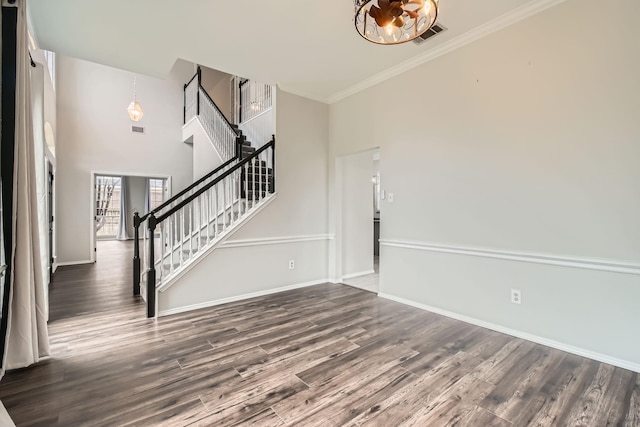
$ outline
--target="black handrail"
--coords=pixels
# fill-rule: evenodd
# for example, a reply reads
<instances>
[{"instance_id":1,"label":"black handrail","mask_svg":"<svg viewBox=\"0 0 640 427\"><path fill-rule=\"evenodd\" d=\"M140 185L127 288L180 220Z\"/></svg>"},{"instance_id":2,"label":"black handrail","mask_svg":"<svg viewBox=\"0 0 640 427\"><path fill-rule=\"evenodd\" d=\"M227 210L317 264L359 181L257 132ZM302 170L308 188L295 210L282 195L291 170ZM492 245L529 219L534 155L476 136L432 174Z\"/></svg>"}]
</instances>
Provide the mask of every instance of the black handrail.
<instances>
[{"instance_id":1,"label":"black handrail","mask_svg":"<svg viewBox=\"0 0 640 427\"><path fill-rule=\"evenodd\" d=\"M273 136L271 140L253 153L237 163L233 167L211 181L191 195L161 215L156 220L156 224L159 224L194 200L214 185L218 183L233 173L252 160L258 157L262 152L271 147L275 150L275 136Z\"/></svg>"},{"instance_id":2,"label":"black handrail","mask_svg":"<svg viewBox=\"0 0 640 427\"><path fill-rule=\"evenodd\" d=\"M230 165L235 161L241 159L242 155L241 145L243 141L241 134L229 121L201 84L201 68L199 65L193 77L184 85L183 92L183 99L184 103L183 112L183 119L186 124L186 89L193 81L197 79L198 90L196 95L197 105L197 110L196 114L200 115L200 92L202 92L218 112L232 131L236 136L236 151L234 156L215 169L211 172L199 179L159 206L139 217L139 212L134 212L134 232L135 236L134 243L133 272L134 277L133 282L133 291L134 295L140 295L140 268L139 245L139 226L147 219L155 221L155 215L175 201L219 172ZM197 195L202 193L196 192Z\"/></svg>"},{"instance_id":3,"label":"black handrail","mask_svg":"<svg viewBox=\"0 0 640 427\"><path fill-rule=\"evenodd\" d=\"M227 167L237 159L237 156L235 156L229 160L218 167L193 183L172 197L168 200L149 212L140 217L140 223L144 221L149 217L151 213L157 213L172 203L178 198L182 196L208 179L213 176L221 170Z\"/></svg>"},{"instance_id":4,"label":"black handrail","mask_svg":"<svg viewBox=\"0 0 640 427\"><path fill-rule=\"evenodd\" d=\"M148 229L151 237L148 242L149 246L148 250L149 256L149 269L147 273L147 318L155 317L156 311L156 288L155 249L154 233L157 226L169 217L184 207L211 187L230 175L235 172L249 162L255 159L268 148L272 148L272 162L274 158L273 154L275 151L275 135L272 140L246 158L240 161L230 169L184 200L162 215L156 218L155 214L151 213L148 220ZM273 182L275 183L275 164L272 164ZM274 184L271 191L275 192L275 186ZM134 290L136 279L134 276ZM139 286L139 274L137 278Z\"/></svg>"},{"instance_id":5,"label":"black handrail","mask_svg":"<svg viewBox=\"0 0 640 427\"><path fill-rule=\"evenodd\" d=\"M198 77L200 73L197 71L194 75L184 86L185 90L191 83L192 81ZM200 68L199 66L198 68Z\"/></svg>"},{"instance_id":6,"label":"black handrail","mask_svg":"<svg viewBox=\"0 0 640 427\"><path fill-rule=\"evenodd\" d=\"M239 135L239 131L235 129L235 128L230 122L227 118L222 112L217 105L212 99L204 87L202 87L199 83L199 88L202 89L203 94L205 95L208 100L212 103L215 108L223 118L229 127L233 130L236 135Z\"/></svg>"},{"instance_id":7,"label":"black handrail","mask_svg":"<svg viewBox=\"0 0 640 427\"><path fill-rule=\"evenodd\" d=\"M160 216L156 217L156 213L197 185L201 183L240 157L241 150L239 146L235 157L208 174L192 185L157 208L140 217L138 212L134 212L134 217L133 221L134 229L133 283L133 293L135 296L140 295L141 262L139 251L139 227L144 221L148 219L149 245L149 266L147 292L147 303L150 304L151 298L155 298L155 281L154 236L156 226L197 198L207 190L227 177L254 159L258 158L259 155L270 147L272 148L271 156L272 168L272 192L275 192L275 135L272 135L272 139L260 148L205 185ZM149 314L150 318L155 314Z\"/></svg>"},{"instance_id":8,"label":"black handrail","mask_svg":"<svg viewBox=\"0 0 640 427\"><path fill-rule=\"evenodd\" d=\"M200 88L203 93L222 117L227 124L233 131L238 137L241 133L235 128L213 100L201 83L201 68L202 67L198 66L196 74L190 79L188 83L184 85L185 99L185 105L186 103L186 90L189 85L197 78L198 85L197 102L197 115L201 114L200 113L200 100L199 102ZM184 110L184 121L186 124L186 104Z\"/></svg>"}]
</instances>

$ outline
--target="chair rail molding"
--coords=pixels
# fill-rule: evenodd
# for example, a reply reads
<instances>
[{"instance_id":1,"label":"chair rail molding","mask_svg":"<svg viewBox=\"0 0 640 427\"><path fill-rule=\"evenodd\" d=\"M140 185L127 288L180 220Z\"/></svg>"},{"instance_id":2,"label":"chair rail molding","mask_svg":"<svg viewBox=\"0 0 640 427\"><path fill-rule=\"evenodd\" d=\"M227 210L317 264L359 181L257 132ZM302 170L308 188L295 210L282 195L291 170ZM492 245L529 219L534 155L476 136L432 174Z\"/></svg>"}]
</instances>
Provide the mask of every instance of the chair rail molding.
<instances>
[{"instance_id":1,"label":"chair rail molding","mask_svg":"<svg viewBox=\"0 0 640 427\"><path fill-rule=\"evenodd\" d=\"M514 251L500 249L466 246L458 246L444 245L436 243L387 239L380 239L381 246L453 254L531 263L551 265L573 268L577 268L635 275L640 275L640 262L628 261L592 258L541 253Z\"/></svg>"},{"instance_id":2,"label":"chair rail molding","mask_svg":"<svg viewBox=\"0 0 640 427\"><path fill-rule=\"evenodd\" d=\"M329 234L318 234L316 235L301 235L265 238L247 239L229 240L220 245L219 249L230 248L267 245L295 243L314 241L321 241L330 240L334 237Z\"/></svg>"}]
</instances>

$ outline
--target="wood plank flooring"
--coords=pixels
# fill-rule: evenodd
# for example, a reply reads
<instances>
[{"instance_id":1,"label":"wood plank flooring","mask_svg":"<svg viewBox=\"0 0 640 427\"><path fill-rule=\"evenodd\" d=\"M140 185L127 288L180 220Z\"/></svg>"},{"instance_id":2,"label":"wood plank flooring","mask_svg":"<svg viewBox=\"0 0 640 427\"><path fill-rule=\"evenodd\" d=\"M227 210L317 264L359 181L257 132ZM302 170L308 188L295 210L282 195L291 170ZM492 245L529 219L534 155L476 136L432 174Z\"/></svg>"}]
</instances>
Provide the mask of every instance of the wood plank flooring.
<instances>
[{"instance_id":1,"label":"wood plank flooring","mask_svg":"<svg viewBox=\"0 0 640 427\"><path fill-rule=\"evenodd\" d=\"M18 426L330 426L640 426L640 375L379 298L373 294L343 285L326 284L153 320L146 320L144 304L131 296L131 242L98 242L98 264L59 268L51 289L51 319L49 325L53 357L35 366L6 374L0 385L0 398Z\"/></svg>"}]
</instances>

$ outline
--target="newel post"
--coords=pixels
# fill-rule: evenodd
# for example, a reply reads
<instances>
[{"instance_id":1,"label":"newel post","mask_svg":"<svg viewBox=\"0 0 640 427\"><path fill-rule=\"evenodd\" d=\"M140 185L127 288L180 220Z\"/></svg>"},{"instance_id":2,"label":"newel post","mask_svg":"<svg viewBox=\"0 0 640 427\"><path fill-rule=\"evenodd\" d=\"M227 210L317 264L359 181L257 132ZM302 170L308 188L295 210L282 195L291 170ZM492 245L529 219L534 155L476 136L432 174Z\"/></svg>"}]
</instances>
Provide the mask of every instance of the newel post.
<instances>
[{"instance_id":1,"label":"newel post","mask_svg":"<svg viewBox=\"0 0 640 427\"><path fill-rule=\"evenodd\" d=\"M196 91L197 89L196 95L197 93L196 100L196 109L197 107L196 115L199 116L200 114L200 97L201 77L201 68L199 65L197 68L197 86Z\"/></svg>"},{"instance_id":2,"label":"newel post","mask_svg":"<svg viewBox=\"0 0 640 427\"><path fill-rule=\"evenodd\" d=\"M149 246L149 270L147 276L147 318L153 318L156 314L156 281L155 258L155 231L157 223L157 219L153 213L151 213L148 220L149 240L148 238Z\"/></svg>"},{"instance_id":3,"label":"newel post","mask_svg":"<svg viewBox=\"0 0 640 427\"><path fill-rule=\"evenodd\" d=\"M140 296L140 267L139 244L139 233L140 219L139 215L136 210L133 215L134 237L134 244L133 267L133 296Z\"/></svg>"}]
</instances>

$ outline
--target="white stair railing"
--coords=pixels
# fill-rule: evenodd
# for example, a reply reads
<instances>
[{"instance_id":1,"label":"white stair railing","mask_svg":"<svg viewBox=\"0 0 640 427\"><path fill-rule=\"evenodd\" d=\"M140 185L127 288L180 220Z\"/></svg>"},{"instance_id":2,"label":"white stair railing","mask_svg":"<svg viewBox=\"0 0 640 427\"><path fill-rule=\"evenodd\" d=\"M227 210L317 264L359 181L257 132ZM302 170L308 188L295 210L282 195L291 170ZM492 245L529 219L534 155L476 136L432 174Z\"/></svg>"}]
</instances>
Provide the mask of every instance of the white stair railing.
<instances>
[{"instance_id":1,"label":"white stair railing","mask_svg":"<svg viewBox=\"0 0 640 427\"><path fill-rule=\"evenodd\" d=\"M230 123L206 91L201 85L201 70L199 67L197 72L194 76L184 87L184 124L196 117L200 117L200 121L223 161L230 159L235 156L236 140L239 134L235 127Z\"/></svg>"},{"instance_id":2,"label":"white stair railing","mask_svg":"<svg viewBox=\"0 0 640 427\"><path fill-rule=\"evenodd\" d=\"M255 117L272 108L274 99L274 86L248 79L241 78L236 76L232 79L234 98L234 121L239 124L250 120Z\"/></svg>"},{"instance_id":3,"label":"white stair railing","mask_svg":"<svg viewBox=\"0 0 640 427\"><path fill-rule=\"evenodd\" d=\"M272 140L243 160L235 161L213 178L206 180L199 188L172 200L162 209L139 218L137 223L144 226L142 264L137 277L146 276L146 286L148 310L148 317L155 317L156 291L183 271L199 257L220 242L270 199L275 192L275 137ZM134 293L136 285L135 256L134 257Z\"/></svg>"}]
</instances>

